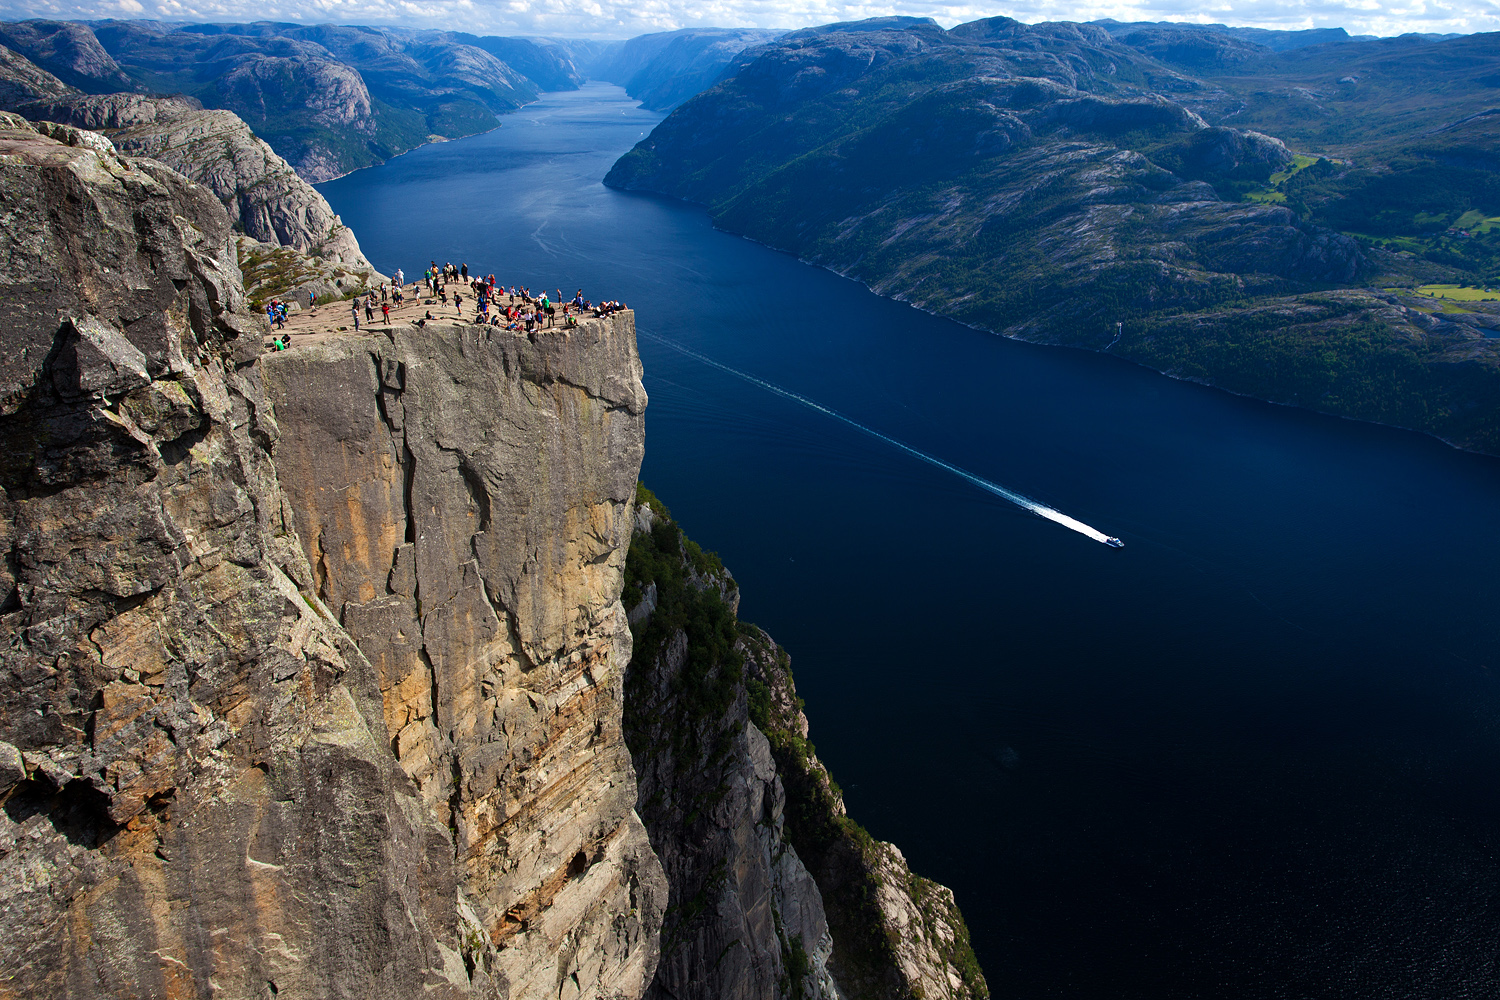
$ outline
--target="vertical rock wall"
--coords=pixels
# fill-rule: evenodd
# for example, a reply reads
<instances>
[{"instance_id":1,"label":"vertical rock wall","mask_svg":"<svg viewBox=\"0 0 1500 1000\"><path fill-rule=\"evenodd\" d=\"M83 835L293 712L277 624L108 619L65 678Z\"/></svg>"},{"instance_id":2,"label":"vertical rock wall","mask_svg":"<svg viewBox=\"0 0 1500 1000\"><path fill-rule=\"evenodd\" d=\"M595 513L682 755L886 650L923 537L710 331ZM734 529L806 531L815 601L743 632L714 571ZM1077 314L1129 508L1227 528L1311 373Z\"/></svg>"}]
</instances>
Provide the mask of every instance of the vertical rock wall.
<instances>
[{"instance_id":1,"label":"vertical rock wall","mask_svg":"<svg viewBox=\"0 0 1500 1000\"><path fill-rule=\"evenodd\" d=\"M467 964L511 986L513 996L639 995L653 972L664 882L634 808L635 781L620 727L623 673L632 645L619 597L646 406L629 313L536 337L463 326L415 328L386 337L346 338L266 358L259 366L283 432L274 457L313 573L311 584L377 669L391 750L427 807L451 832L467 935L462 952Z\"/></svg>"},{"instance_id":2,"label":"vertical rock wall","mask_svg":"<svg viewBox=\"0 0 1500 1000\"><path fill-rule=\"evenodd\" d=\"M670 880L671 903L662 932L662 957L648 996L665 1000L909 1000L987 1000L989 993L950 890L911 873L896 846L875 840L845 813L841 793L816 756L786 655L762 630L737 620L738 588L717 558L686 539L660 503L642 488L624 593L637 645L627 678L626 733L640 778L639 809Z\"/></svg>"},{"instance_id":3,"label":"vertical rock wall","mask_svg":"<svg viewBox=\"0 0 1500 1000\"><path fill-rule=\"evenodd\" d=\"M228 222L211 193L156 163L119 158L100 137L58 128L45 138L19 119L0 118L0 547L0 611L7 640L0 656L0 997L461 996L471 989L466 970L443 950L457 941L450 833L424 809L388 751L377 674L317 597L268 453L278 432L248 366L260 352L260 328L244 308Z\"/></svg>"},{"instance_id":4,"label":"vertical rock wall","mask_svg":"<svg viewBox=\"0 0 1500 1000\"><path fill-rule=\"evenodd\" d=\"M99 135L0 116L0 613L8 640L0 658L0 997L638 997L653 974L666 885L633 808L636 782L620 734L620 690L631 641L618 599L645 405L629 315L540 338L476 343L459 328L344 341L263 357L263 324L246 311L227 217L210 192L155 162L121 157Z\"/></svg>"}]
</instances>

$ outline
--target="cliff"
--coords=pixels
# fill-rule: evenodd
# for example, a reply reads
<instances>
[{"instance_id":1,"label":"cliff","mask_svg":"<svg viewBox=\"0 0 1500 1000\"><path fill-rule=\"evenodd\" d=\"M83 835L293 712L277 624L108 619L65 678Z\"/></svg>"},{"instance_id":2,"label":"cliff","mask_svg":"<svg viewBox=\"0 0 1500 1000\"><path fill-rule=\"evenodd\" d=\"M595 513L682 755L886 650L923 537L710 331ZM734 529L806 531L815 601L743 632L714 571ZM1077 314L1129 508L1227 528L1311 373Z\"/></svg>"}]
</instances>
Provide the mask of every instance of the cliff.
<instances>
[{"instance_id":1,"label":"cliff","mask_svg":"<svg viewBox=\"0 0 1500 1000\"><path fill-rule=\"evenodd\" d=\"M882 19L803 30L742 54L717 86L684 104L614 165L605 183L706 204L716 224L864 282L874 290L979 328L1027 340L1107 351L1168 373L1270 400L1422 430L1464 447L1500 455L1500 313L1482 304L1435 308L1396 288L1432 280L1433 264L1470 269L1441 279L1472 281L1500 236L1431 249L1422 265L1405 243L1382 248L1317 223L1336 219L1360 234L1397 216L1423 224L1494 203L1493 179L1407 171L1398 212L1385 213L1372 194L1393 186L1368 176L1353 193L1336 194L1338 167L1296 155L1275 137L1254 130L1222 80L1200 81L1151 56L1153 42L1134 47L1091 24L1028 24L992 17L946 30L929 21ZM1410 128L1415 112L1403 105L1399 127ZM1237 45L1232 37L1209 32L1200 38ZM1440 205L1426 204L1420 192L1436 192Z\"/></svg>"},{"instance_id":2,"label":"cliff","mask_svg":"<svg viewBox=\"0 0 1500 1000\"><path fill-rule=\"evenodd\" d=\"M638 489L646 400L629 311L527 336L482 326L433 323L306 338L291 352L264 353L265 323L247 307L230 220L210 191L151 159L123 156L99 133L0 114L0 199L6 204L0 366L0 617L13 640L0 655L0 996L639 998L981 997L987 994L950 892L910 874L899 852L854 825L811 748L785 655L762 632L736 623L734 581Z\"/></svg>"},{"instance_id":3,"label":"cliff","mask_svg":"<svg viewBox=\"0 0 1500 1000\"><path fill-rule=\"evenodd\" d=\"M639 777L639 811L667 873L671 899L662 933L662 956L648 997L682 1000L779 1000L783 998L944 998L974 1000L990 995L951 891L912 874L896 846L875 840L846 814L840 790L816 756L785 652L759 628L737 621L738 587L718 559L686 538L660 501L641 489L624 590L635 639L635 656L627 673L625 731Z\"/></svg>"},{"instance_id":4,"label":"cliff","mask_svg":"<svg viewBox=\"0 0 1500 1000\"><path fill-rule=\"evenodd\" d=\"M638 996L654 971L666 885L632 808L636 788L620 728L620 694L631 645L619 595L645 406L629 313L543 338L479 341L463 326L328 342L286 354L262 356L264 324L245 310L228 219L210 192L151 160L121 157L96 134L0 118L0 193L9 214L0 266L6 312L0 386L0 535L7 550L0 590L8 643L0 689L0 865L8 889L0 906L0 996Z\"/></svg>"}]
</instances>

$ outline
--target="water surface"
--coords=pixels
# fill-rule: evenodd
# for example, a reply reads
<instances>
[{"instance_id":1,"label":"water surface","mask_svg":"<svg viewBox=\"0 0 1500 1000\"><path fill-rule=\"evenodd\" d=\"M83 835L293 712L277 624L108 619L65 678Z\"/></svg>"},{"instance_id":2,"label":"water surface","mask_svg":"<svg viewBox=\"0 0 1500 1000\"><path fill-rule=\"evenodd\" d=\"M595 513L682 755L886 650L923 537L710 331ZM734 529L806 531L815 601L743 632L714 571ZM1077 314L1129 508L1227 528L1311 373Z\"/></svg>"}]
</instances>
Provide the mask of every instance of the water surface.
<instances>
[{"instance_id":1,"label":"water surface","mask_svg":"<svg viewBox=\"0 0 1500 1000\"><path fill-rule=\"evenodd\" d=\"M546 96L487 135L427 147L321 187L377 267L417 275L429 261L461 263L508 283L626 301L641 328L811 399L945 462L1054 506L1126 542L1118 552L1040 518L865 433L643 337L649 438L643 476L697 541L720 552L743 586L742 617L765 626L791 653L819 752L845 788L852 815L903 849L915 870L954 888L996 997L1478 998L1500 996L1500 525L1500 464L1418 435L1281 408L1168 379L1106 356L1011 342L926 315L784 255L712 229L702 209L602 187L609 165L660 120L609 86L575 93Z\"/></svg>"}]
</instances>

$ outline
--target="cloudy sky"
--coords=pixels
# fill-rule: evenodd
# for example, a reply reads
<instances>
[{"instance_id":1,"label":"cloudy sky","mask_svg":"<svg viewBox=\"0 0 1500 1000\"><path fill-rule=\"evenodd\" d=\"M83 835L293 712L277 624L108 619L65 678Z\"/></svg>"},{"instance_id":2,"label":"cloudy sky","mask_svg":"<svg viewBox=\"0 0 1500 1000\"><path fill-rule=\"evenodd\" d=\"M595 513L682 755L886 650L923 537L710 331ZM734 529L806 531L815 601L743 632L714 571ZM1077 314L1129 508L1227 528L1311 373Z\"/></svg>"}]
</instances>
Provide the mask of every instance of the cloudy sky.
<instances>
[{"instance_id":1,"label":"cloudy sky","mask_svg":"<svg viewBox=\"0 0 1500 1000\"><path fill-rule=\"evenodd\" d=\"M0 0L0 18L152 18L177 21L245 21L267 19L313 23L396 24L503 34L540 34L614 38L690 26L741 26L791 28L887 14L930 16L945 26L1003 13L1029 23L1047 20L1086 20L1109 17L1121 20L1178 20L1278 28L1343 27L1355 34L1391 35L1406 32L1471 32L1500 30L1500 3L1489 0L1102 0L1096 5L1077 0L1023 0L989 7L975 0L946 3L929 0L890 0L886 3L841 3L830 0L81 0Z\"/></svg>"}]
</instances>

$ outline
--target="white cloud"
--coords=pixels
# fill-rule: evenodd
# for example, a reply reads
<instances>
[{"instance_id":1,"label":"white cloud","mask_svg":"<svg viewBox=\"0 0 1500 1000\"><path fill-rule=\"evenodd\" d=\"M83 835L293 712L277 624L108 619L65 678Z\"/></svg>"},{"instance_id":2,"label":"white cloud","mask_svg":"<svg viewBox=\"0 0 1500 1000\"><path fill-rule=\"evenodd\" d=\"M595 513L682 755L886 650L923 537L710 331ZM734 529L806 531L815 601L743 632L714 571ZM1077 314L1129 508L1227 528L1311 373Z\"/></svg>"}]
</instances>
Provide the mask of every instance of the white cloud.
<instances>
[{"instance_id":1,"label":"white cloud","mask_svg":"<svg viewBox=\"0 0 1500 1000\"><path fill-rule=\"evenodd\" d=\"M1095 5L1073 0L1017 0L1002 7L932 0L892 0L887 4L807 0L421 0L189 0L0 0L0 18L40 17L82 19L128 17L227 22L271 19L307 23L328 22L438 28L492 34L521 34L621 38L647 32L698 26L737 26L791 28L891 14L930 16L945 26L1002 13L1023 21L1115 19L1213 22L1271 28L1345 27L1350 33L1389 35L1405 32L1470 32L1500 30L1500 4L1489 0L1129 0L1101 0Z\"/></svg>"}]
</instances>

